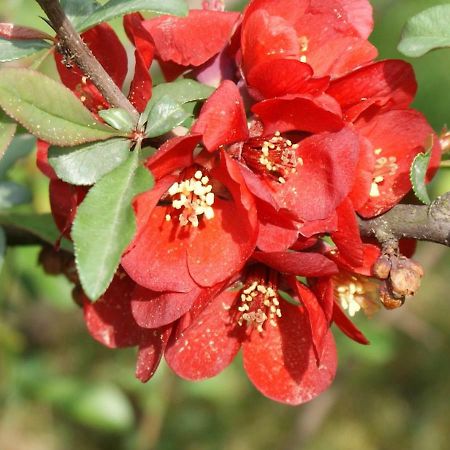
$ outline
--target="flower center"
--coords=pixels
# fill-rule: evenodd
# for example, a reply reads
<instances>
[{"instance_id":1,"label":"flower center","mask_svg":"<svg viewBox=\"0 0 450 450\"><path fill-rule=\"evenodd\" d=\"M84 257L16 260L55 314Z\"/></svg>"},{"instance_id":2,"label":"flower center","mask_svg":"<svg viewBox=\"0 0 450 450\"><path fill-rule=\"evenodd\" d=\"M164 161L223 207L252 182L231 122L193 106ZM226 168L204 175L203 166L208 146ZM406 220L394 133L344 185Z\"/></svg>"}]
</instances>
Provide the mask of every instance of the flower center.
<instances>
[{"instance_id":1,"label":"flower center","mask_svg":"<svg viewBox=\"0 0 450 450\"><path fill-rule=\"evenodd\" d=\"M204 175L201 170L197 170L192 178L182 180L181 182L176 182L169 188L168 193L172 200L172 209L171 213L166 214L166 221L170 221L174 218L179 221L181 226L191 225L195 227L199 227L199 218L202 217L207 220L214 218L214 211L212 207L216 198L212 190L212 186L209 182L208 176Z\"/></svg>"},{"instance_id":2,"label":"flower center","mask_svg":"<svg viewBox=\"0 0 450 450\"><path fill-rule=\"evenodd\" d=\"M255 327L258 332L262 334L264 323L268 320L271 326L277 327L276 317L281 317L280 303L278 295L271 285L255 281L241 291L240 300L240 305L237 310L241 313L238 319L238 323L241 327L245 322L247 326Z\"/></svg>"},{"instance_id":3,"label":"flower center","mask_svg":"<svg viewBox=\"0 0 450 450\"><path fill-rule=\"evenodd\" d=\"M297 166L303 164L302 159L298 157L296 152L299 146L298 144L294 144L288 139L283 138L277 131L271 139L258 137L249 139L243 146L242 153L242 157L249 168L258 173L269 176L284 185L289 175L296 172Z\"/></svg>"},{"instance_id":4,"label":"flower center","mask_svg":"<svg viewBox=\"0 0 450 450\"><path fill-rule=\"evenodd\" d=\"M377 159L375 163L375 169L372 184L371 183L370 197L380 197L380 192L379 185L383 183L386 177L392 177L398 170L397 158L393 156L387 157L382 156ZM379 148L374 151L375 155L379 156L382 152L382 149Z\"/></svg>"},{"instance_id":5,"label":"flower center","mask_svg":"<svg viewBox=\"0 0 450 450\"><path fill-rule=\"evenodd\" d=\"M367 316L370 316L378 310L380 306L377 301L378 296L378 284L366 277L359 275L341 272L334 276L333 279L335 283L335 295L342 308L347 311L350 316L354 317L356 313L362 309Z\"/></svg>"}]
</instances>

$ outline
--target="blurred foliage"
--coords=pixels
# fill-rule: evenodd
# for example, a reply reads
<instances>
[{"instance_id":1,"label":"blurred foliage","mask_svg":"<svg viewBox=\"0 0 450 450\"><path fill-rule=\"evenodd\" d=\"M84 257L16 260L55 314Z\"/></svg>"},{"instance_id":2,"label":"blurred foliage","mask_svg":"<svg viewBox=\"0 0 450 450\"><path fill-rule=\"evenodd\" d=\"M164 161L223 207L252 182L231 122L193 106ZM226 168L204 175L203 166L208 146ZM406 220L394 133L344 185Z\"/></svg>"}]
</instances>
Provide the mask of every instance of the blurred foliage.
<instances>
[{"instance_id":1,"label":"blurred foliage","mask_svg":"<svg viewBox=\"0 0 450 450\"><path fill-rule=\"evenodd\" d=\"M217 450L274 450L390 450L394 448L417 450L445 450L450 443L450 361L447 354L450 343L450 304L447 297L450 274L450 251L431 244L422 244L416 256L427 269L421 292L398 311L380 313L370 320L359 316L358 322L373 344L362 348L336 332L340 357L337 379L331 389L309 404L294 408L276 404L257 393L247 380L239 359L217 378L199 383L191 383L176 379L164 365L152 381L144 386L134 379L135 350L111 351L94 342L86 332L80 309L71 301L71 285L62 277L47 277L37 263L39 249L34 247L8 249L0 278L0 450L152 450ZM423 111L437 130L450 121L448 102L450 87L449 50L442 50L413 61L419 83L419 92L415 105ZM407 18L425 8L437 4L436 0L373 0L376 10L376 28L371 40L380 48L380 58L400 57L396 48L402 26ZM25 185L33 194L32 205L18 207L22 210L48 211L47 180L35 169L34 156L24 147L23 156L7 179ZM39 17L40 11L33 0L1 0L0 19L49 30ZM449 173L440 175L433 185L434 194L450 190Z\"/></svg>"}]
</instances>

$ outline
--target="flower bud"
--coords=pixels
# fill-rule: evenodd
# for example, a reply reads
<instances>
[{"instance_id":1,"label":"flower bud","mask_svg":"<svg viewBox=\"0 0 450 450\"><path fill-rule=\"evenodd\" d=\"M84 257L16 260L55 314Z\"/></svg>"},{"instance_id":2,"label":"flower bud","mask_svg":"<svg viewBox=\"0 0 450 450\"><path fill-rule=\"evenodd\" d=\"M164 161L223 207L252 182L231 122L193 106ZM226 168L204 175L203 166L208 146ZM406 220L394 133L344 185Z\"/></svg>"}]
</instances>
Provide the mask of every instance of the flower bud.
<instances>
[{"instance_id":1,"label":"flower bud","mask_svg":"<svg viewBox=\"0 0 450 450\"><path fill-rule=\"evenodd\" d=\"M391 270L392 265L390 260L388 256L386 255L381 255L374 264L372 268L372 272L374 276L380 279L387 279Z\"/></svg>"},{"instance_id":2,"label":"flower bud","mask_svg":"<svg viewBox=\"0 0 450 450\"><path fill-rule=\"evenodd\" d=\"M400 307L404 304L405 298L406 297L400 297L402 296L397 297L392 294L385 283L384 282L380 289L380 299L384 307L389 310L396 309Z\"/></svg>"},{"instance_id":3,"label":"flower bud","mask_svg":"<svg viewBox=\"0 0 450 450\"><path fill-rule=\"evenodd\" d=\"M420 265L406 258L401 258L392 268L390 272L390 280L392 291L395 294L399 296L411 296L415 294L419 288L421 283L421 279L423 275L423 270Z\"/></svg>"},{"instance_id":4,"label":"flower bud","mask_svg":"<svg viewBox=\"0 0 450 450\"><path fill-rule=\"evenodd\" d=\"M63 261L60 254L51 247L45 246L47 247L43 247L39 255L38 262L42 265L43 269L47 274L52 275L58 275L62 273L63 267Z\"/></svg>"}]
</instances>

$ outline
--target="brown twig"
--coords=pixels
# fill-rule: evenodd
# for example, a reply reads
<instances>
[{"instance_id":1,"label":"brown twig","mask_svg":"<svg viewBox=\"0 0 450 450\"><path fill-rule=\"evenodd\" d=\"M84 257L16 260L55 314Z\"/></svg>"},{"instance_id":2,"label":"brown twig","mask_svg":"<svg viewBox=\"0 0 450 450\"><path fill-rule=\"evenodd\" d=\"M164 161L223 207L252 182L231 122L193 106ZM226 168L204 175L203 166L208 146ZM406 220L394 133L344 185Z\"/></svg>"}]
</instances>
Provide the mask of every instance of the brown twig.
<instances>
[{"instance_id":1,"label":"brown twig","mask_svg":"<svg viewBox=\"0 0 450 450\"><path fill-rule=\"evenodd\" d=\"M403 238L411 238L416 240L433 242L448 246L450 247L450 192L439 197L428 206L408 205L399 204L386 213L373 219L366 220L360 219L359 223L360 227L361 235L365 237L374 237L382 244L391 240L397 240Z\"/></svg>"},{"instance_id":2,"label":"brown twig","mask_svg":"<svg viewBox=\"0 0 450 450\"><path fill-rule=\"evenodd\" d=\"M85 44L65 14L58 0L36 0L46 14L59 39L60 44L70 55L78 66L83 72L94 84L102 94L112 107L122 108L128 112L137 125L139 117L139 113L128 100L94 56L90 50Z\"/></svg>"}]
</instances>

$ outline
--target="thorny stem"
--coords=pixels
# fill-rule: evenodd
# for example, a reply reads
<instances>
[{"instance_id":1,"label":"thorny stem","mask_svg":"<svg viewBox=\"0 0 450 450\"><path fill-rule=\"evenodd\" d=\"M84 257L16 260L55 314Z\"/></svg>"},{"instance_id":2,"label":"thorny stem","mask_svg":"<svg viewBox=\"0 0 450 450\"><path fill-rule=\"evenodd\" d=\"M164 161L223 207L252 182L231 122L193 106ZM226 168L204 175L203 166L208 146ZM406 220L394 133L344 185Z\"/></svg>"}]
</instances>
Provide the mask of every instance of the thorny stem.
<instances>
[{"instance_id":1,"label":"thorny stem","mask_svg":"<svg viewBox=\"0 0 450 450\"><path fill-rule=\"evenodd\" d=\"M94 84L102 94L112 107L117 107L126 110L132 118L136 125L140 116L138 112L121 91L91 52L73 26L65 14L58 0L36 0L47 16L59 39L60 45L69 52L74 61L83 72Z\"/></svg>"}]
</instances>

